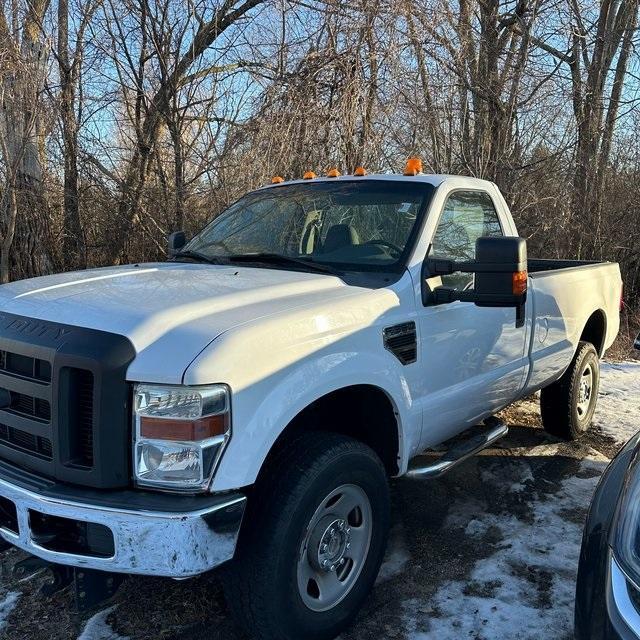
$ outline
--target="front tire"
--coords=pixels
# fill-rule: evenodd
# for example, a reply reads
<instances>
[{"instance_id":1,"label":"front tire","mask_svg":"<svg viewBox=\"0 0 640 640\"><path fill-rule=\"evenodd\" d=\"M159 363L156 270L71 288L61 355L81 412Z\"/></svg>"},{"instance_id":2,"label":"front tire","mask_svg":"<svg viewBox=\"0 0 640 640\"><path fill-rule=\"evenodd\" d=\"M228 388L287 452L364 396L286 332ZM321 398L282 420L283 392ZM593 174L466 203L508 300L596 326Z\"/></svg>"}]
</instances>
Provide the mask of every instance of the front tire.
<instances>
[{"instance_id":1,"label":"front tire","mask_svg":"<svg viewBox=\"0 0 640 640\"><path fill-rule=\"evenodd\" d=\"M595 348L591 343L581 341L570 366L561 378L541 391L540 405L543 425L545 430L554 436L567 440L575 440L588 430L591 425L597 402L600 376L599 358Z\"/></svg>"},{"instance_id":2,"label":"front tire","mask_svg":"<svg viewBox=\"0 0 640 640\"><path fill-rule=\"evenodd\" d=\"M224 591L235 620L249 636L263 640L332 640L354 619L374 583L384 556L389 525L389 488L385 470L378 456L367 446L350 438L326 432L303 433L283 447L268 464L250 500L235 559L227 571Z\"/></svg>"}]
</instances>

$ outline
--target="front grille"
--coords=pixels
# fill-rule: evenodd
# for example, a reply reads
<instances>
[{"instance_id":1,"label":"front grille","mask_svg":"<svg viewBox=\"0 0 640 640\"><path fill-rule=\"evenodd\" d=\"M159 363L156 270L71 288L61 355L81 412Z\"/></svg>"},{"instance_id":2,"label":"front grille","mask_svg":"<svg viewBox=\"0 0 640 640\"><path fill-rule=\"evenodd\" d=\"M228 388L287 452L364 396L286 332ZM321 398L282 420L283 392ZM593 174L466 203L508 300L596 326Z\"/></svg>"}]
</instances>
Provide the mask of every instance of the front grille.
<instances>
[{"instance_id":1,"label":"front grille","mask_svg":"<svg viewBox=\"0 0 640 640\"><path fill-rule=\"evenodd\" d=\"M47 479L94 488L114 489L127 486L130 481L130 389L126 379L127 368L135 356L135 349L127 337L103 331L20 316L0 311L0 461Z\"/></svg>"},{"instance_id":2,"label":"front grille","mask_svg":"<svg viewBox=\"0 0 640 640\"><path fill-rule=\"evenodd\" d=\"M16 353L9 352L5 350L0 350L0 371L15 376L23 377L31 380L43 382L51 382L51 364L45 360Z\"/></svg>"},{"instance_id":3,"label":"front grille","mask_svg":"<svg viewBox=\"0 0 640 640\"><path fill-rule=\"evenodd\" d=\"M45 460L52 461L52 444L50 439L32 434L4 424L0 424L0 441L10 447L39 457Z\"/></svg>"},{"instance_id":4,"label":"front grille","mask_svg":"<svg viewBox=\"0 0 640 640\"><path fill-rule=\"evenodd\" d=\"M39 447L42 455L48 459L52 459L52 444L50 440L45 438L39 438Z\"/></svg>"},{"instance_id":5,"label":"front grille","mask_svg":"<svg viewBox=\"0 0 640 640\"><path fill-rule=\"evenodd\" d=\"M8 349L1 349L0 354L0 387L4 403L0 412L0 444L5 446L30 458L38 465L50 464L38 467L43 470L52 465L53 457L51 414L52 369L51 363L42 358L15 352Z\"/></svg>"},{"instance_id":6,"label":"front grille","mask_svg":"<svg viewBox=\"0 0 640 640\"><path fill-rule=\"evenodd\" d=\"M54 463L54 430L52 420L52 398L55 388L60 388L65 396L61 405L63 412L61 422L65 431L58 456L63 464L89 470L94 463L93 448L93 400L94 388L93 375L90 371L74 367L63 367L57 370L57 379L53 380L51 364L44 359L26 356L3 349L0 353L0 388L8 392L9 401L0 412L0 444L44 462ZM47 475L53 475L52 467ZM47 472L44 467L38 469Z\"/></svg>"},{"instance_id":7,"label":"front grille","mask_svg":"<svg viewBox=\"0 0 640 640\"><path fill-rule=\"evenodd\" d=\"M49 401L16 392L10 392L11 402L9 410L15 413L22 415L36 418L48 422L51 417L50 405Z\"/></svg>"}]
</instances>

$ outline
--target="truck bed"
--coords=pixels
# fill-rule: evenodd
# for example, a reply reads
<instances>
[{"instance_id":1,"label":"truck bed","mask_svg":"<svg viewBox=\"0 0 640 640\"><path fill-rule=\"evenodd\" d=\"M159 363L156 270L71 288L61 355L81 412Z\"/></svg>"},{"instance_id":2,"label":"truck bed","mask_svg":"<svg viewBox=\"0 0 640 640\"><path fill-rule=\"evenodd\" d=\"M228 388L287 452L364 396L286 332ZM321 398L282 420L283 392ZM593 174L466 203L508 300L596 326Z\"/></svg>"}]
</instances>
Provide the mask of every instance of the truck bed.
<instances>
[{"instance_id":1,"label":"truck bed","mask_svg":"<svg viewBox=\"0 0 640 640\"><path fill-rule=\"evenodd\" d=\"M570 363L588 322L604 328L604 339L598 347L601 357L614 340L619 328L619 310L622 288L619 266L612 262L544 259L530 259L528 263L529 275L529 289L527 299L527 314L529 337L529 369L524 389L526 395L549 384L562 375Z\"/></svg>"}]
</instances>

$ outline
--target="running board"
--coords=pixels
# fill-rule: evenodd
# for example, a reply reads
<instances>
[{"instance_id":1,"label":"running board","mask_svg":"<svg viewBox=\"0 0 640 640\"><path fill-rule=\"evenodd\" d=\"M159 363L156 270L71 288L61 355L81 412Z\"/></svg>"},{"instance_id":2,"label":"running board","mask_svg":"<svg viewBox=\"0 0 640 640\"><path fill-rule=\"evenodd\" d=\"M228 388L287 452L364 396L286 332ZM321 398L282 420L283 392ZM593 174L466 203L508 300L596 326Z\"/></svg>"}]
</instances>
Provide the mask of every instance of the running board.
<instances>
[{"instance_id":1,"label":"running board","mask_svg":"<svg viewBox=\"0 0 640 640\"><path fill-rule=\"evenodd\" d=\"M508 433L508 426L502 421L493 417L483 421L487 431L470 437L465 440L456 443L434 462L409 469L406 476L411 478L432 479L440 477L465 460L491 445L503 437Z\"/></svg>"}]
</instances>

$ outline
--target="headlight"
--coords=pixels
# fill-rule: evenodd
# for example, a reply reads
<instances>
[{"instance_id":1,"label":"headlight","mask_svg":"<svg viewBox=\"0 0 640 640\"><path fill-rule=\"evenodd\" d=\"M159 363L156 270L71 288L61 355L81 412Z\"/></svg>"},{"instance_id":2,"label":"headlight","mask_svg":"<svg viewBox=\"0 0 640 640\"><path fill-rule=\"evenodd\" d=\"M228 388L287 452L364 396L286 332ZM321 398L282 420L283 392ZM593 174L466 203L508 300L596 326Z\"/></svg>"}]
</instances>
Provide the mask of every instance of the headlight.
<instances>
[{"instance_id":1,"label":"headlight","mask_svg":"<svg viewBox=\"0 0 640 640\"><path fill-rule=\"evenodd\" d=\"M618 507L615 522L613 542L614 552L616 559L626 575L636 583L640 585L640 461L637 452L635 458L628 470Z\"/></svg>"},{"instance_id":2,"label":"headlight","mask_svg":"<svg viewBox=\"0 0 640 640\"><path fill-rule=\"evenodd\" d=\"M199 491L207 488L216 465L231 434L230 406L229 389L224 385L196 387L138 384L134 391L134 415L135 427L134 470L136 485L177 490Z\"/></svg>"}]
</instances>

